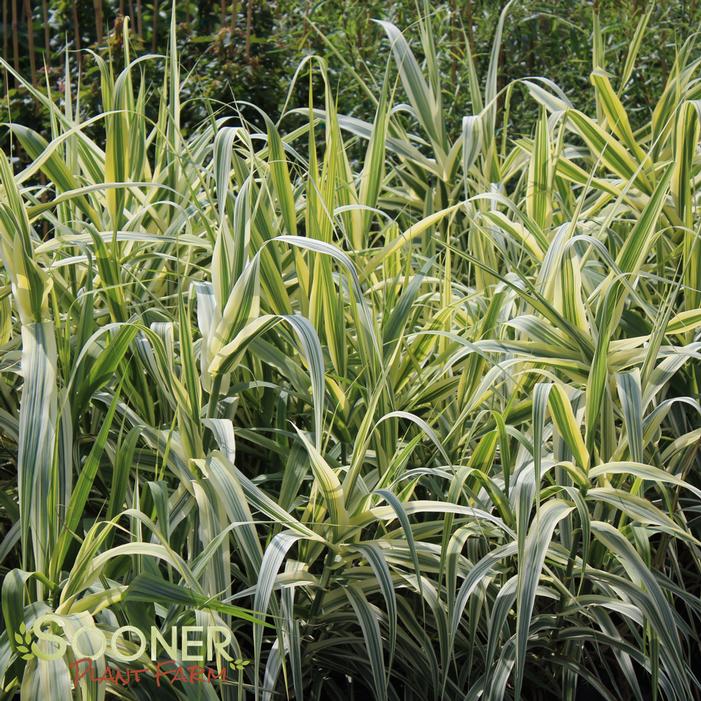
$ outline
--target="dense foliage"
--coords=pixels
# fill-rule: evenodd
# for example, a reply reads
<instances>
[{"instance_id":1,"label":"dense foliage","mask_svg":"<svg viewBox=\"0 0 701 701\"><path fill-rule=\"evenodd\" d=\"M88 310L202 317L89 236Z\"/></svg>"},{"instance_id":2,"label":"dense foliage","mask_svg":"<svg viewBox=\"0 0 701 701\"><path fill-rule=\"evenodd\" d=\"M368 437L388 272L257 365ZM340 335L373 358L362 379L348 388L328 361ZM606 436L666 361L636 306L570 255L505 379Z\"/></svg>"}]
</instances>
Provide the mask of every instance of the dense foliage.
<instances>
[{"instance_id":1,"label":"dense foliage","mask_svg":"<svg viewBox=\"0 0 701 701\"><path fill-rule=\"evenodd\" d=\"M183 129L184 76L177 51L179 18L172 15L167 57L134 58L125 21L120 58L83 57L99 74L99 112L83 109L69 68L60 101L3 65L50 120L47 134L17 120L7 127L25 157L19 164L0 153L0 493L3 632L0 636L0 697L28 699L511 699L699 699L699 535L701 262L698 219L700 60L692 37L678 47L662 82L647 85L637 69L663 48L652 14L641 15L620 60L610 59L601 18L594 13L589 63L564 68L564 91L554 76L536 77L525 68L515 83L499 73L500 57L513 6L502 11L484 62L463 43L464 96L454 86L441 16L420 19L407 35L385 20L370 81L356 71L354 89L372 113L339 109L337 77L321 57L302 60L279 113L227 108ZM228 683L156 685L151 676L132 686L83 679L72 688L69 668L77 653L49 661L28 653L32 623L47 611L57 614L68 638L79 624L107 640L119 626L158 627L166 638L173 626L222 622L235 632L238 664ZM517 97L533 125L528 135L510 126ZM98 666L154 668L143 652L129 665L107 655Z\"/></svg>"},{"instance_id":2,"label":"dense foliage","mask_svg":"<svg viewBox=\"0 0 701 701\"><path fill-rule=\"evenodd\" d=\"M373 102L355 79L356 74L376 91L384 69L383 32L372 20L383 19L414 32L417 0L325 0L249 0L174 2L179 58L184 71L181 89L181 127L187 132L200 125L212 108L229 114L238 101L249 101L272 115L279 114L285 103L290 77L305 55L326 54L339 112L372 119ZM132 17L131 49L134 56L166 52L172 3L161 0L3 0L0 30L4 57L18 73L31 77L33 84L50 87L54 103L63 100L67 58L70 62L74 93L86 117L103 109L100 72L86 49L121 64L123 17ZM647 4L639 0L520 0L512 9L504 28L500 60L499 88L527 75L541 75L555 80L579 108L589 112L594 104L586 80L591 63L592 7L599 13L602 45L610 65L621 64ZM492 39L504 0L445 0L422 5L431 16L441 70L447 78L443 88L451 87L443 119L457 130L463 115L475 111L469 96L469 61L465 60L468 42L480 73L487 72ZM701 6L696 0L659 0L651 5L651 19L655 38L636 64L634 79L627 89L633 125L641 126L660 93L683 39L699 29ZM0 74L0 120L31 124L44 135L50 128L50 115L11 74ZM534 122L533 113L519 91L508 115L512 131L528 134ZM161 83L163 62L149 66L154 86ZM8 151L7 132L1 133L0 145ZM255 110L243 109L248 118L256 120ZM25 155L19 148L15 154L23 159Z\"/></svg>"}]
</instances>

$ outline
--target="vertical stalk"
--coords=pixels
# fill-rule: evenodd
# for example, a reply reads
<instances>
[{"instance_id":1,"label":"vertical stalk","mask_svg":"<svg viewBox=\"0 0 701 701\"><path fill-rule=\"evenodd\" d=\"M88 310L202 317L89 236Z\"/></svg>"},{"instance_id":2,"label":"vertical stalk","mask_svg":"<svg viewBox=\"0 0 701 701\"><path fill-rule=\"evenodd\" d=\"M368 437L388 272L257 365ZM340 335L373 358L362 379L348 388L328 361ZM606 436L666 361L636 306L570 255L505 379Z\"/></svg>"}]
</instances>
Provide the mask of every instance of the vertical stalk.
<instances>
[{"instance_id":1,"label":"vertical stalk","mask_svg":"<svg viewBox=\"0 0 701 701\"><path fill-rule=\"evenodd\" d=\"M473 26L473 11L472 0L466 0L465 13L466 22L467 28L467 34L471 52L474 54L475 44Z\"/></svg>"},{"instance_id":2,"label":"vertical stalk","mask_svg":"<svg viewBox=\"0 0 701 701\"><path fill-rule=\"evenodd\" d=\"M42 0L42 19L43 23L44 45L44 59L47 66L50 62L50 36L49 29L48 6L47 0Z\"/></svg>"},{"instance_id":3,"label":"vertical stalk","mask_svg":"<svg viewBox=\"0 0 701 701\"><path fill-rule=\"evenodd\" d=\"M81 52L80 54L81 47L80 28L78 12L77 3L73 2L72 5L72 11L73 29L75 41L75 45L77 52L77 56L78 66L80 69L81 63Z\"/></svg>"},{"instance_id":4,"label":"vertical stalk","mask_svg":"<svg viewBox=\"0 0 701 701\"><path fill-rule=\"evenodd\" d=\"M157 52L158 42L157 38L158 34L158 12L159 4L158 0L154 0L153 3L152 31L152 50L155 54L156 50Z\"/></svg>"},{"instance_id":5,"label":"vertical stalk","mask_svg":"<svg viewBox=\"0 0 701 701\"><path fill-rule=\"evenodd\" d=\"M30 0L24 0L24 10L26 18L28 51L29 56L31 80L33 85L37 85L37 78L34 41L32 14L32 9Z\"/></svg>"},{"instance_id":6,"label":"vertical stalk","mask_svg":"<svg viewBox=\"0 0 701 701\"><path fill-rule=\"evenodd\" d=\"M449 31L450 43L451 65L451 76L452 84L456 86L457 78L457 57L456 50L457 50L455 38L455 24L457 11L456 6L456 0L450 0L450 10Z\"/></svg>"},{"instance_id":7,"label":"vertical stalk","mask_svg":"<svg viewBox=\"0 0 701 701\"><path fill-rule=\"evenodd\" d=\"M246 62L250 64L251 56L251 38L253 18L252 16L253 6L253 0L247 0L246 28L245 35L245 54Z\"/></svg>"},{"instance_id":8,"label":"vertical stalk","mask_svg":"<svg viewBox=\"0 0 701 701\"><path fill-rule=\"evenodd\" d=\"M233 36L236 29L237 24L238 12L238 7L239 3L238 0L234 0L232 4L231 18L230 23L230 29Z\"/></svg>"},{"instance_id":9,"label":"vertical stalk","mask_svg":"<svg viewBox=\"0 0 701 701\"><path fill-rule=\"evenodd\" d=\"M96 37L98 44L102 44L103 38L103 13L102 0L94 0L93 4L95 13L95 17Z\"/></svg>"},{"instance_id":10,"label":"vertical stalk","mask_svg":"<svg viewBox=\"0 0 701 701\"><path fill-rule=\"evenodd\" d=\"M19 40L19 32L17 6L19 0L12 0L12 26L13 48L13 63L15 71L20 72Z\"/></svg>"},{"instance_id":11,"label":"vertical stalk","mask_svg":"<svg viewBox=\"0 0 701 701\"><path fill-rule=\"evenodd\" d=\"M8 26L8 6L7 4L8 0L3 0L2 5L2 18L3 40L3 56L6 57L9 55L9 50L8 39L9 35Z\"/></svg>"},{"instance_id":12,"label":"vertical stalk","mask_svg":"<svg viewBox=\"0 0 701 701\"><path fill-rule=\"evenodd\" d=\"M143 5L142 0L137 0L137 32L139 37L143 39Z\"/></svg>"}]
</instances>

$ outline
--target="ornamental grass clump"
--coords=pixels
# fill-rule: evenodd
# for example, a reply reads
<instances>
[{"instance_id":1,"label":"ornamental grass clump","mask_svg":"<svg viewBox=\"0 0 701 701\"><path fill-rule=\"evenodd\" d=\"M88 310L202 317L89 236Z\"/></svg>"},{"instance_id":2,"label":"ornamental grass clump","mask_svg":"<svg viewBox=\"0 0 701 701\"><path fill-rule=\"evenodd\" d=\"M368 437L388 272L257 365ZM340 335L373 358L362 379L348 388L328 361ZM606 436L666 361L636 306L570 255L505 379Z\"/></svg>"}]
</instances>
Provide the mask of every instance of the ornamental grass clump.
<instances>
[{"instance_id":1,"label":"ornamental grass clump","mask_svg":"<svg viewBox=\"0 0 701 701\"><path fill-rule=\"evenodd\" d=\"M1 544L3 632L0 638L1 698L45 699L404 699L699 699L699 505L701 266L698 218L700 66L692 39L680 47L663 93L642 128L632 128L625 99L638 52L648 48L644 17L624 66L607 66L596 17L591 82L597 113L585 115L549 78L533 77L499 87L498 62L507 7L500 19L485 77L469 54L471 111L456 134L445 127L450 91L438 69L438 40L428 20L419 21L420 61L412 37L385 21L389 66L374 99L373 122L337 113L326 61L309 56L292 79L286 111L253 122L219 113L188 134L179 129L181 77L174 48L165 58L132 58L125 23L123 70L93 57L101 76L103 113L82 114L66 70L65 100L55 104L27 80L22 83L52 119L50 135L15 122L6 126L29 164L16 167L0 154L0 396L1 515L8 526ZM211 684L158 683L159 662L124 625L170 640L182 626L221 627L232 632L230 670L224 657L198 658L215 676ZM45 615L68 643L63 656L49 660L32 630ZM516 98L529 100L537 120L530 136L509 132L509 105ZM74 669L90 640L96 674L76 678ZM147 65L166 60L165 82L151 95ZM143 670L138 683L124 685L108 670Z\"/></svg>"}]
</instances>

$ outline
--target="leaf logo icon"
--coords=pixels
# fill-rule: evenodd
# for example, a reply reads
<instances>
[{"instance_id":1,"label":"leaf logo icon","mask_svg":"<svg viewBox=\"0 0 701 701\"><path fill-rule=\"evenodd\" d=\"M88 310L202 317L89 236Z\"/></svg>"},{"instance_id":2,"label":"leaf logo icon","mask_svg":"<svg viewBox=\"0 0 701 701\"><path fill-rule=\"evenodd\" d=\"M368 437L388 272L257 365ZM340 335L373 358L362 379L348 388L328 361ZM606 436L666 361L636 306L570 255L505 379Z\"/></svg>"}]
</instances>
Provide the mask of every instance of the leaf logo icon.
<instances>
[{"instance_id":1,"label":"leaf logo icon","mask_svg":"<svg viewBox=\"0 0 701 701\"><path fill-rule=\"evenodd\" d=\"M19 632L15 632L14 636L16 643L16 648L23 660L29 660L35 656L31 650L32 639L32 635L30 631L28 631L24 622L22 622L19 628Z\"/></svg>"},{"instance_id":2,"label":"leaf logo icon","mask_svg":"<svg viewBox=\"0 0 701 701\"><path fill-rule=\"evenodd\" d=\"M233 661L229 663L231 668L241 672L246 666L250 664L251 660L246 660L238 658Z\"/></svg>"}]
</instances>

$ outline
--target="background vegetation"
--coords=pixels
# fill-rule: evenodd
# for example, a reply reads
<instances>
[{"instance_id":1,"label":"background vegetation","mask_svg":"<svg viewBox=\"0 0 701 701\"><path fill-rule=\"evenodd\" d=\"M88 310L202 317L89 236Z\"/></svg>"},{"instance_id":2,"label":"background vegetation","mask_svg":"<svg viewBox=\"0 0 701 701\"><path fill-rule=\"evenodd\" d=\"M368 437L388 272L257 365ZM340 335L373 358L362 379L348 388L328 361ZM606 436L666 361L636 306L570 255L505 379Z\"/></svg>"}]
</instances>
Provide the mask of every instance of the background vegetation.
<instances>
[{"instance_id":1,"label":"background vegetation","mask_svg":"<svg viewBox=\"0 0 701 701\"><path fill-rule=\"evenodd\" d=\"M124 21L118 35L89 26L83 13L110 23L115 6L79 7L85 49L94 30L97 51L56 63L55 85L1 63L21 108L4 127L6 151L0 155L0 564L1 569L0 699L364 699L422 701L429 699L699 699L699 694L701 279L699 224L701 62L694 35L684 36L673 18L694 16L694 5L656 4L616 14L611 6L511 4L501 10L477 1L449 18L449 8L380 7L382 23L366 24L365 6L325 6L238 5L231 60L236 105L220 69L232 8L213 5L209 14L135 3L136 35ZM152 677L129 687L83 680L73 688L68 666L77 653L50 662L27 653L32 622L48 611L59 616L66 638L87 625L96 645L120 626L158 627L166 638L173 626L225 624L236 633L236 656L252 663L230 668L228 684L156 686ZM284 48L256 41L265 11ZM219 25L218 37L184 46L189 30L210 38ZM106 655L97 666L128 666ZM143 653L132 665L154 666Z\"/></svg>"},{"instance_id":2,"label":"background vegetation","mask_svg":"<svg viewBox=\"0 0 701 701\"><path fill-rule=\"evenodd\" d=\"M181 85L182 127L186 131L199 125L211 106L229 109L238 101L249 101L270 114L278 114L285 100L290 77L304 56L317 53L326 54L340 113L368 117L373 113L373 103L353 78L354 72L373 87L384 72L383 34L372 19L385 19L405 28L416 24L416 0L379 1L243 0L230 1L175 2L178 48L184 74L194 76ZM20 73L51 90L54 102L63 100L65 63L70 58L74 88L86 113L101 109L100 75L92 59L77 49L90 49L105 58L121 61L122 17L132 16L131 51L136 55L166 52L171 12L170 2L135 0L42 0L4 0L2 4L2 56ZM641 15L648 9L642 0L538 0L524 0L515 6L504 32L500 60L500 87L526 75L545 75L555 80L581 110L593 107L586 72L591 63L592 8L599 13L604 45L611 64L622 62ZM471 108L465 48L468 41L481 74L486 70L494 32L503 3L496 0L453 0L429 3L433 26L440 43L441 71L449 77L450 97L444 117L454 127ZM655 29L655 41L640 58L629 91L631 118L636 126L653 105L665 81L680 43L700 26L701 4L693 0L665 0L653 3L651 22ZM46 134L49 115L10 74L3 73L0 120L30 123ZM533 112L519 100L511 107L510 120L516 130L527 134L533 123ZM6 131L0 137L5 148L9 148Z\"/></svg>"}]
</instances>

